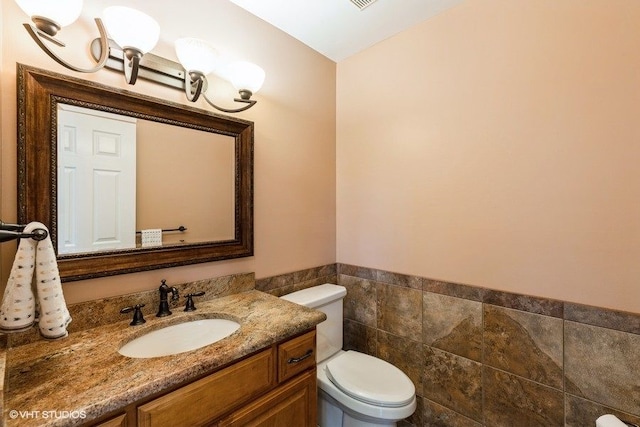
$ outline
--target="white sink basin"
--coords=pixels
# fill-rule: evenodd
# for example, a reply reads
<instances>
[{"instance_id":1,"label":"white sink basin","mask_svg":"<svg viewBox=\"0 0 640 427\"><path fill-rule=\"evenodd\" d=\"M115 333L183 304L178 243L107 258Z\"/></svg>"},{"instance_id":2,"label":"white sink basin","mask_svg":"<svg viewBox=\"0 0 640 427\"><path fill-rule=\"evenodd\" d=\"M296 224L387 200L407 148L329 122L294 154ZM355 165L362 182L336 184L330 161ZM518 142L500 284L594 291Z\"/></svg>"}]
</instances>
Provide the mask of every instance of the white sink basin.
<instances>
[{"instance_id":1,"label":"white sink basin","mask_svg":"<svg viewBox=\"0 0 640 427\"><path fill-rule=\"evenodd\" d=\"M133 358L150 358L177 354L197 349L221 340L239 329L240 325L234 321L223 319L204 319L189 321L150 332L125 344L119 349L119 353L125 356Z\"/></svg>"}]
</instances>

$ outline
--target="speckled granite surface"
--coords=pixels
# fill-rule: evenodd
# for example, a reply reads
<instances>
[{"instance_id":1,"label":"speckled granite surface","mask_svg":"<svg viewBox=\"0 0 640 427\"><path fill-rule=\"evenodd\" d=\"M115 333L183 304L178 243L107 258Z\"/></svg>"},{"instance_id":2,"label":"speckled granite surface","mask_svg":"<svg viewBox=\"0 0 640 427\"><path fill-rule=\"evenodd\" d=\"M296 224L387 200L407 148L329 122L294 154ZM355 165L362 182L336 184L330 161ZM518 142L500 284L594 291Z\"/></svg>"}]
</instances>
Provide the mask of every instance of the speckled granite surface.
<instances>
[{"instance_id":1,"label":"speckled granite surface","mask_svg":"<svg viewBox=\"0 0 640 427\"><path fill-rule=\"evenodd\" d=\"M6 350L6 373L5 377L3 418L5 426L58 426L77 425L79 420L67 417L65 411L86 413L85 422L99 417L152 394L199 377L233 361L282 340L312 328L326 317L323 313L293 304L262 292L253 290L227 296L198 304L198 311L189 313L174 311L173 315L163 318L147 317L147 324L130 328L127 320L112 324L70 334L67 339L56 341L39 341ZM117 352L121 345L147 332L191 319L214 317L226 318L239 322L242 326L237 332L218 342L197 350L176 355L147 359L135 359L122 356ZM45 419L43 411L50 411Z\"/></svg>"}]
</instances>

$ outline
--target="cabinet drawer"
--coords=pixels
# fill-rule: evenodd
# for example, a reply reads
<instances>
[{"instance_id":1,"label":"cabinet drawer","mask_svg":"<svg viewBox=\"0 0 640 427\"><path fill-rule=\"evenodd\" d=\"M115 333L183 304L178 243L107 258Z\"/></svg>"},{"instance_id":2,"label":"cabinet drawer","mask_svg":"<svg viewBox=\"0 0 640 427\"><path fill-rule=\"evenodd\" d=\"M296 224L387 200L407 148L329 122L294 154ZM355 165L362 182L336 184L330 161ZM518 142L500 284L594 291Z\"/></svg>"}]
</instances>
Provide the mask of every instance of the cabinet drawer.
<instances>
[{"instance_id":1,"label":"cabinet drawer","mask_svg":"<svg viewBox=\"0 0 640 427\"><path fill-rule=\"evenodd\" d=\"M316 366L316 343L315 339L316 335L315 330L288 341L278 346L278 381L283 382L305 370Z\"/></svg>"},{"instance_id":2,"label":"cabinet drawer","mask_svg":"<svg viewBox=\"0 0 640 427\"><path fill-rule=\"evenodd\" d=\"M273 349L269 349L236 364L188 385L139 407L137 411L139 426L149 427L154 426L176 426L181 425L196 426L205 424L222 415L237 406L255 397L259 394L275 386L275 357Z\"/></svg>"}]
</instances>

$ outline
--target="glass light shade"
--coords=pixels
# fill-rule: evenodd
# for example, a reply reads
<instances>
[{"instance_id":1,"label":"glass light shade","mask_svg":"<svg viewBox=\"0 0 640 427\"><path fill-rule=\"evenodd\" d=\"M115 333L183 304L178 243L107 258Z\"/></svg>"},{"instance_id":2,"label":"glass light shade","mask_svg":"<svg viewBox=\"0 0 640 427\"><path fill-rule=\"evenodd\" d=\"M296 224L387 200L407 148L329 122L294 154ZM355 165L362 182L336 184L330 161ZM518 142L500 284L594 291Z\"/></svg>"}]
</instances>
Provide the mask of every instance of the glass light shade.
<instances>
[{"instance_id":1,"label":"glass light shade","mask_svg":"<svg viewBox=\"0 0 640 427\"><path fill-rule=\"evenodd\" d=\"M122 48L132 48L138 50L143 54L151 50L157 44L160 33L160 28L158 23L151 17L135 9L122 6L113 6L106 8L103 12L103 20L110 37Z\"/></svg>"},{"instance_id":2,"label":"glass light shade","mask_svg":"<svg viewBox=\"0 0 640 427\"><path fill-rule=\"evenodd\" d=\"M238 90L248 90L255 94L263 85L265 78L265 73L262 68L252 63L244 61L241 61L230 64L228 71L229 79L234 87Z\"/></svg>"},{"instance_id":3,"label":"glass light shade","mask_svg":"<svg viewBox=\"0 0 640 427\"><path fill-rule=\"evenodd\" d=\"M83 4L83 0L59 0L55 1L47 0L15 0L19 7L30 17L37 16L45 18L54 22L63 27L73 23L80 15Z\"/></svg>"},{"instance_id":4,"label":"glass light shade","mask_svg":"<svg viewBox=\"0 0 640 427\"><path fill-rule=\"evenodd\" d=\"M203 40L192 38L180 38L175 41L175 48L178 59L187 72L192 71L198 71L205 75L211 73L218 64L218 54L216 50Z\"/></svg>"}]
</instances>

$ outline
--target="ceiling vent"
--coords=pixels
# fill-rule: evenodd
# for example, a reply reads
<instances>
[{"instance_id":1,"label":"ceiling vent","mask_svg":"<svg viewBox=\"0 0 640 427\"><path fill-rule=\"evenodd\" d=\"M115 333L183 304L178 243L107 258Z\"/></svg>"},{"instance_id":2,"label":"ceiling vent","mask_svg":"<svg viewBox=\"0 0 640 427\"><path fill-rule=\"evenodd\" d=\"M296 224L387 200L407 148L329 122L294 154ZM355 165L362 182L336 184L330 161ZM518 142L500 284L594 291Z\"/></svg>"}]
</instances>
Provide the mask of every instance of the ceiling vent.
<instances>
[{"instance_id":1,"label":"ceiling vent","mask_svg":"<svg viewBox=\"0 0 640 427\"><path fill-rule=\"evenodd\" d=\"M351 2L361 10L363 10L370 5L376 1L377 0L350 0Z\"/></svg>"}]
</instances>

